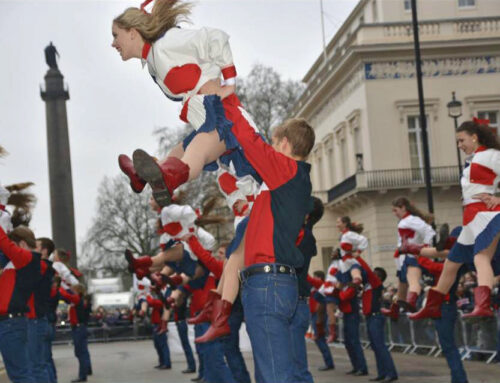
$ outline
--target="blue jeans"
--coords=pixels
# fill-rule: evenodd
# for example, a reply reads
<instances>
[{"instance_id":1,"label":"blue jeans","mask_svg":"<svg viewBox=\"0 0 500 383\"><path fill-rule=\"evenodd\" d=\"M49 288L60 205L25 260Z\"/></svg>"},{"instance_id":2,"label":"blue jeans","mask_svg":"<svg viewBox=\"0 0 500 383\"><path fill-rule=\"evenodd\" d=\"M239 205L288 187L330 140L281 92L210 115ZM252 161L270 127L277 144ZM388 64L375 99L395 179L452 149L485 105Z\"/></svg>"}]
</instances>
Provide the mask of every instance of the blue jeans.
<instances>
[{"instance_id":1,"label":"blue jeans","mask_svg":"<svg viewBox=\"0 0 500 383\"><path fill-rule=\"evenodd\" d=\"M155 325L153 331L153 342L159 358L159 365L164 366L171 367L170 353L167 341L167 337L166 333L159 334L157 333L158 325Z\"/></svg>"},{"instance_id":2,"label":"blue jeans","mask_svg":"<svg viewBox=\"0 0 500 383\"><path fill-rule=\"evenodd\" d=\"M47 360L45 342L47 336L48 326L47 318L41 319L28 319L28 354L30 362L31 372L36 382L44 383L48 383L49 379L47 365Z\"/></svg>"},{"instance_id":3,"label":"blue jeans","mask_svg":"<svg viewBox=\"0 0 500 383\"><path fill-rule=\"evenodd\" d=\"M251 342L255 366L255 379L257 383L280 383L293 381L293 372L290 367L294 362L291 336L290 336L292 320L296 310L298 299L298 287L296 275L284 274L263 273L251 276L247 279L243 278L242 285L242 300L244 311L247 331Z\"/></svg>"},{"instance_id":4,"label":"blue jeans","mask_svg":"<svg viewBox=\"0 0 500 383\"><path fill-rule=\"evenodd\" d=\"M27 318L23 317L11 318L0 322L0 350L9 379L14 383L31 383L35 382L33 377L29 368L29 362L27 348Z\"/></svg>"},{"instance_id":5,"label":"blue jeans","mask_svg":"<svg viewBox=\"0 0 500 383\"><path fill-rule=\"evenodd\" d=\"M315 342L323 357L325 364L325 366L333 368L334 367L334 363L330 349L326 341L326 337L317 337L317 313L313 313L311 317L311 323L315 337ZM326 327L327 319L325 314L324 326Z\"/></svg>"},{"instance_id":6,"label":"blue jeans","mask_svg":"<svg viewBox=\"0 0 500 383\"><path fill-rule=\"evenodd\" d=\"M221 340L215 340L200 345L200 353L203 360L203 370L202 375L205 381L209 383L236 383L229 368L224 359L224 350ZM207 331L210 324L208 323L204 323L195 326L195 332L196 336L201 336Z\"/></svg>"},{"instance_id":7,"label":"blue jeans","mask_svg":"<svg viewBox=\"0 0 500 383\"><path fill-rule=\"evenodd\" d=\"M225 358L233 376L237 383L250 383L251 381L246 365L239 346L239 331L244 318L243 311L241 304L241 300L237 298L233 306L231 314L228 321L231 331L230 335L223 340Z\"/></svg>"},{"instance_id":8,"label":"blue jeans","mask_svg":"<svg viewBox=\"0 0 500 383\"><path fill-rule=\"evenodd\" d=\"M176 321L176 325L181 342L186 358L189 370L195 370L196 366L193 354L188 338L188 328L187 324L185 320Z\"/></svg>"},{"instance_id":9,"label":"blue jeans","mask_svg":"<svg viewBox=\"0 0 500 383\"><path fill-rule=\"evenodd\" d=\"M204 359L205 357L206 343L195 343L195 348L198 355L198 361L199 359L198 368L198 377L203 378L205 377L205 363ZM206 330L208 329L208 325L204 323L202 324L198 324L194 326L195 337L199 337L203 335Z\"/></svg>"},{"instance_id":10,"label":"blue jeans","mask_svg":"<svg viewBox=\"0 0 500 383\"><path fill-rule=\"evenodd\" d=\"M344 314L343 319L344 329L344 340L346 349L354 371L366 372L368 371L363 351L360 340L359 328L360 322L360 318L359 313L355 312L354 313Z\"/></svg>"},{"instance_id":11,"label":"blue jeans","mask_svg":"<svg viewBox=\"0 0 500 383\"><path fill-rule=\"evenodd\" d=\"M298 302L296 311L293 317L291 326L290 327L290 333L294 360L293 367L293 378L292 382L297 383L313 383L313 377L308 369L307 352L305 339L305 335L309 326L310 316L309 306L306 300L299 300Z\"/></svg>"},{"instance_id":12,"label":"blue jeans","mask_svg":"<svg viewBox=\"0 0 500 383\"><path fill-rule=\"evenodd\" d=\"M57 374L52 354L52 343L55 338L55 323L48 323L47 330L47 334L45 338L45 352L47 368L49 380L50 383L57 383Z\"/></svg>"},{"instance_id":13,"label":"blue jeans","mask_svg":"<svg viewBox=\"0 0 500 383\"><path fill-rule=\"evenodd\" d=\"M368 334L372 350L374 351L377 369L377 377L396 378L398 375L391 355L385 343L384 328L385 330L385 318L381 313L377 313L370 316L367 316L366 319Z\"/></svg>"},{"instance_id":14,"label":"blue jeans","mask_svg":"<svg viewBox=\"0 0 500 383\"><path fill-rule=\"evenodd\" d=\"M451 372L452 383L464 383L468 381L466 373L464 369L458 349L455 344L454 335L455 324L457 317L457 309L455 305L451 304L442 304L441 309L442 317L434 321L435 326L437 331L440 344L444 355L446 359Z\"/></svg>"},{"instance_id":15,"label":"blue jeans","mask_svg":"<svg viewBox=\"0 0 500 383\"><path fill-rule=\"evenodd\" d=\"M82 325L72 327L72 334L74 346L74 353L77 358L79 362L79 379L86 379L89 372L91 368L90 355L88 349L88 341L87 326L82 324Z\"/></svg>"}]
</instances>

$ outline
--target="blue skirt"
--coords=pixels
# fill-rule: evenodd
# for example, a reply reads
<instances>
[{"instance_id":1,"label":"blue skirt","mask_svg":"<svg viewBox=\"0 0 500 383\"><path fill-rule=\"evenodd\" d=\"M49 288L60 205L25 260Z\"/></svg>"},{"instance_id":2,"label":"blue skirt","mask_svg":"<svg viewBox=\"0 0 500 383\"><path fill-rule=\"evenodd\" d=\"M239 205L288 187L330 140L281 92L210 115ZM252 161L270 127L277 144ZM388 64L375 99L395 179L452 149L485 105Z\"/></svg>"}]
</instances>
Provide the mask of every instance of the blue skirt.
<instances>
[{"instance_id":1,"label":"blue skirt","mask_svg":"<svg viewBox=\"0 0 500 383\"><path fill-rule=\"evenodd\" d=\"M182 141L184 150L198 133L207 133L216 130L219 136L220 140L225 142L226 152L218 159L224 164L228 166L232 163L238 177L242 177L246 175L252 175L257 181L261 182L261 179L245 157L244 153L232 131L233 123L226 118L224 109L225 105L224 101L221 101L220 97L215 95L204 95L203 105L205 109L206 119L199 129L192 132ZM215 171L219 168L215 161L205 165L204 171Z\"/></svg>"}]
</instances>

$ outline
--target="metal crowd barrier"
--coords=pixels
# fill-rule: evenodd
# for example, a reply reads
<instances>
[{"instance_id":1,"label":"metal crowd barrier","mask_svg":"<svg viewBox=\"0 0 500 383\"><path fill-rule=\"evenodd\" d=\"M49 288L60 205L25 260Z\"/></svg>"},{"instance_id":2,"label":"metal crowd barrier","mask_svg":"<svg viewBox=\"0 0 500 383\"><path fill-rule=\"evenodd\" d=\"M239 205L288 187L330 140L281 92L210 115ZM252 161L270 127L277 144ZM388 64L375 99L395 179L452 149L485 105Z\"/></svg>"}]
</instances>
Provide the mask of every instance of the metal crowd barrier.
<instances>
[{"instance_id":1,"label":"metal crowd barrier","mask_svg":"<svg viewBox=\"0 0 500 383\"><path fill-rule=\"evenodd\" d=\"M88 343L122 341L151 339L152 333L152 326L148 323L127 323L129 324L105 325L88 325ZM71 343L72 339L71 331L71 327L67 325L56 327L55 339L53 344L64 344Z\"/></svg>"},{"instance_id":2,"label":"metal crowd barrier","mask_svg":"<svg viewBox=\"0 0 500 383\"><path fill-rule=\"evenodd\" d=\"M437 333L432 319L416 321L409 320L406 314L401 314L397 321L393 321L387 318L385 336L389 350L398 350L407 354L424 353L429 356L439 357L442 353ZM462 360L468 359L474 354L482 354L487 356L486 363L490 363L498 356L499 320L494 318L475 320L464 320L460 313L455 325L455 342L462 356ZM361 315L360 330L361 341L365 349L370 345L365 318ZM337 326L338 342L343 342L343 319L340 315L337 319Z\"/></svg>"}]
</instances>

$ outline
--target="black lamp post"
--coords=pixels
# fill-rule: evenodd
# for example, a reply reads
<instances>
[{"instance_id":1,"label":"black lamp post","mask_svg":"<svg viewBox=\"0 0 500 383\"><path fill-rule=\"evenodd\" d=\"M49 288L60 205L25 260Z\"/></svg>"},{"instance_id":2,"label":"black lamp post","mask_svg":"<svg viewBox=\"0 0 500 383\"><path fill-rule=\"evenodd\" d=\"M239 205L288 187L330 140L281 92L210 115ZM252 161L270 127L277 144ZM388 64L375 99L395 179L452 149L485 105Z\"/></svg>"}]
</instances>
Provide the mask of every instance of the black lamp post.
<instances>
[{"instance_id":1,"label":"black lamp post","mask_svg":"<svg viewBox=\"0 0 500 383\"><path fill-rule=\"evenodd\" d=\"M457 119L462 116L462 103L455 98L455 93L453 90L452 95L452 101L450 101L447 105L449 118L450 117L454 119L455 128L455 132L458 128L458 126ZM457 155L459 171L459 181L462 174L462 167L461 160L460 151L457 145Z\"/></svg>"}]
</instances>

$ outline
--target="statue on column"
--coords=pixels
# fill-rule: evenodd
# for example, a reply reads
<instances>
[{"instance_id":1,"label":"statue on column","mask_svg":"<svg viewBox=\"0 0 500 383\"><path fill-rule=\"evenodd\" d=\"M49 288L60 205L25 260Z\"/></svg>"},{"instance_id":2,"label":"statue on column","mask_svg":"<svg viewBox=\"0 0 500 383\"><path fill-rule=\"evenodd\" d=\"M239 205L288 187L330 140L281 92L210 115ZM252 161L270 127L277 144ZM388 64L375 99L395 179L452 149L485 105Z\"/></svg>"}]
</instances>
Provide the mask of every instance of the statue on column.
<instances>
[{"instance_id":1,"label":"statue on column","mask_svg":"<svg viewBox=\"0 0 500 383\"><path fill-rule=\"evenodd\" d=\"M59 54L55 46L54 46L51 41L50 43L45 49L45 57L47 65L52 69L54 69L58 70L57 59L56 61L56 56L59 57Z\"/></svg>"}]
</instances>

